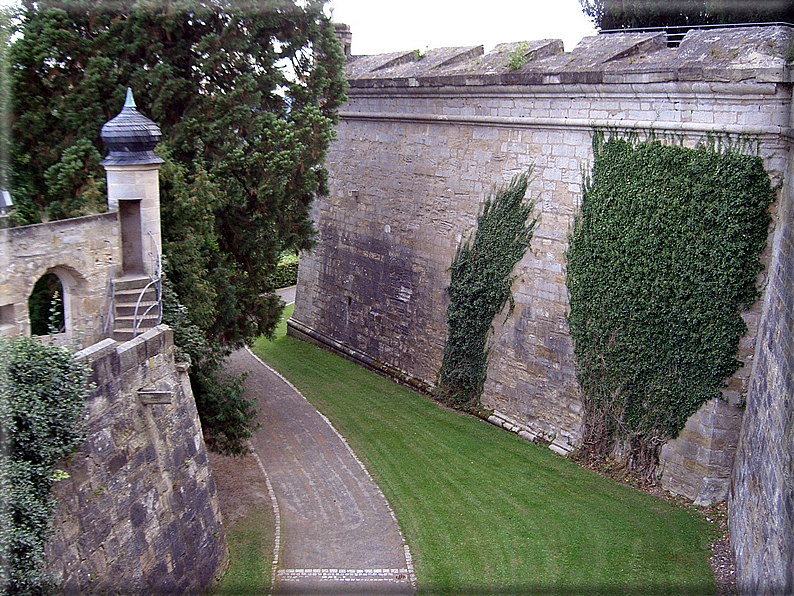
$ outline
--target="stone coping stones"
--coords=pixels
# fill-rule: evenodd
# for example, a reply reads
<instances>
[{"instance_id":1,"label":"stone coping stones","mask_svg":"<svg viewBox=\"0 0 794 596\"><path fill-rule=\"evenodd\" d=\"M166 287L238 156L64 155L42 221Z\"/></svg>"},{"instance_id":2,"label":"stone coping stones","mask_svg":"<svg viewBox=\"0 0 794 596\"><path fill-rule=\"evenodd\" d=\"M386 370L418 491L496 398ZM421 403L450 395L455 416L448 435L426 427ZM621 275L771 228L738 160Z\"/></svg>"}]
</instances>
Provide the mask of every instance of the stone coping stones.
<instances>
[{"instance_id":1,"label":"stone coping stones","mask_svg":"<svg viewBox=\"0 0 794 596\"><path fill-rule=\"evenodd\" d=\"M794 28L780 25L697 30L689 30L678 48L668 48L666 32L635 32L603 34L585 38L569 53L564 52L561 39L501 44L484 56L482 46L431 49L424 53L413 51L354 57L347 64L347 75L352 88L415 87L432 87L470 85L523 85L577 83L591 84L684 81L742 82L746 81L789 82L791 77L785 58L786 51L794 42ZM524 64L518 68L510 69L516 50L524 53Z\"/></svg>"}]
</instances>

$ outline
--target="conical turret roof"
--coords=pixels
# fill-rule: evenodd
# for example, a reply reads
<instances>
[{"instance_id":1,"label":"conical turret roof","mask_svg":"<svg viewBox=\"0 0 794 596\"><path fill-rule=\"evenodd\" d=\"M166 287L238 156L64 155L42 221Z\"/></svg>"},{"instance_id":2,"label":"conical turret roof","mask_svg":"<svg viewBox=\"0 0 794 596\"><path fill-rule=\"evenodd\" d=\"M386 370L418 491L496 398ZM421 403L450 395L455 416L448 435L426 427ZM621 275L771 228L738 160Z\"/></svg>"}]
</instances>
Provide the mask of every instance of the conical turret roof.
<instances>
[{"instance_id":1,"label":"conical turret roof","mask_svg":"<svg viewBox=\"0 0 794 596\"><path fill-rule=\"evenodd\" d=\"M128 87L126 101L120 113L102 126L101 133L101 138L109 150L108 156L103 160L102 165L134 165L157 164L163 161L153 153L153 149L160 140L162 135L160 129L155 123L138 112L131 89Z\"/></svg>"}]
</instances>

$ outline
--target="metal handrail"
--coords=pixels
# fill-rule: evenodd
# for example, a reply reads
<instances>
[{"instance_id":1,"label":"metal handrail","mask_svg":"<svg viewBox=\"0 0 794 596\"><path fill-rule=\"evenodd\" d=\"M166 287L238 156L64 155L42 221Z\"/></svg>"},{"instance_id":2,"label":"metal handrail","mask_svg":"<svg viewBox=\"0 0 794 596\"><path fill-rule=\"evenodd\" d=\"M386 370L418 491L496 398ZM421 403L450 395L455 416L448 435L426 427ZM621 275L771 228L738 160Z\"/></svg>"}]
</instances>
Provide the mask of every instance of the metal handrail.
<instances>
[{"instance_id":1,"label":"metal handrail","mask_svg":"<svg viewBox=\"0 0 794 596\"><path fill-rule=\"evenodd\" d=\"M754 23L734 23L712 24L656 26L612 29L602 29L597 33L601 34L624 33L639 33L666 32L668 36L668 46L673 47L677 47L680 43L688 31L693 30L747 27L780 26L794 27L794 24L786 22L756 22Z\"/></svg>"},{"instance_id":2,"label":"metal handrail","mask_svg":"<svg viewBox=\"0 0 794 596\"><path fill-rule=\"evenodd\" d=\"M103 335L107 336L110 328L110 323L115 305L115 291L112 273L108 281L108 288L106 296L108 299L108 307L103 326Z\"/></svg>"},{"instance_id":3,"label":"metal handrail","mask_svg":"<svg viewBox=\"0 0 794 596\"><path fill-rule=\"evenodd\" d=\"M103 241L110 246L109 250L110 264L107 286L106 299L107 312L104 318L103 331L103 336L106 337L109 333L111 317L115 320L114 312L115 304L114 264L113 261L113 247L111 241L106 239Z\"/></svg>"},{"instance_id":4,"label":"metal handrail","mask_svg":"<svg viewBox=\"0 0 794 596\"><path fill-rule=\"evenodd\" d=\"M158 245L153 233L149 230L148 234L152 242L153 250L149 254L152 264L153 275L150 274L150 280L141 291L136 302L133 318L133 338L138 335L142 321L154 308L157 308L157 326L162 322L162 262ZM155 300L153 304L149 305L141 315L138 314L139 308L145 294L153 286L155 290Z\"/></svg>"}]
</instances>

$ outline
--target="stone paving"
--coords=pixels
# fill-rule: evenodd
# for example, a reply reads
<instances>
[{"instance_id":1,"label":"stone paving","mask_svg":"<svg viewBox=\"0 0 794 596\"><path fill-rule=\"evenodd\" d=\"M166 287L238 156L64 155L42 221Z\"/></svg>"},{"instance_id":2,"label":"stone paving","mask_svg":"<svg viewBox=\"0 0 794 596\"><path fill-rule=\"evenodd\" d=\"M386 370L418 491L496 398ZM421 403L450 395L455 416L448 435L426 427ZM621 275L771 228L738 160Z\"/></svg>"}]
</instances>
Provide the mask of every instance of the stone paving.
<instances>
[{"instance_id":1,"label":"stone paving","mask_svg":"<svg viewBox=\"0 0 794 596\"><path fill-rule=\"evenodd\" d=\"M250 370L246 385L251 395L257 397L262 427L252 439L251 444L268 483L277 519L276 551L273 562L273 594L415 594L415 580L410 552L388 503L378 487L344 440L324 417L288 382L247 350L240 350L231 356L228 371L235 374Z\"/></svg>"}]
</instances>

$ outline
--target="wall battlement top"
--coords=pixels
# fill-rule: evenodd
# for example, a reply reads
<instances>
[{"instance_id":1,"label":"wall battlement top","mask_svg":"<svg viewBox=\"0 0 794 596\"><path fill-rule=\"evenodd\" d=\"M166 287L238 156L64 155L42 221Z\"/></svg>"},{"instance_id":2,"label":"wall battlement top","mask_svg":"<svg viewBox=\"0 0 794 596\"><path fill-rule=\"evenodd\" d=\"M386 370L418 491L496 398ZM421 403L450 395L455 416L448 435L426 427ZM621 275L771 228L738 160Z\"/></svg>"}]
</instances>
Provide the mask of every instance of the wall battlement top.
<instances>
[{"instance_id":1,"label":"wall battlement top","mask_svg":"<svg viewBox=\"0 0 794 596\"><path fill-rule=\"evenodd\" d=\"M569 53L564 52L562 41L555 39L501 44L485 55L482 46L431 49L423 54L417 51L398 52L371 56L352 56L345 69L353 93L357 89L495 85L593 84L673 82L678 81L791 83L793 77L784 55L794 43L794 28L777 26L728 28L688 31L679 47L668 48L666 32L633 32L604 34L585 38Z\"/></svg>"}]
</instances>

